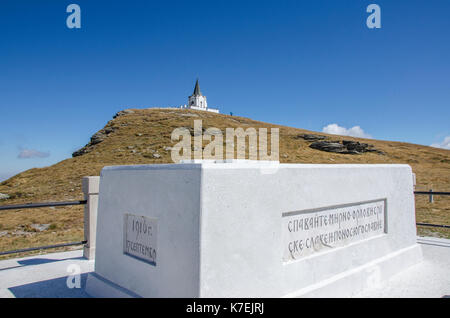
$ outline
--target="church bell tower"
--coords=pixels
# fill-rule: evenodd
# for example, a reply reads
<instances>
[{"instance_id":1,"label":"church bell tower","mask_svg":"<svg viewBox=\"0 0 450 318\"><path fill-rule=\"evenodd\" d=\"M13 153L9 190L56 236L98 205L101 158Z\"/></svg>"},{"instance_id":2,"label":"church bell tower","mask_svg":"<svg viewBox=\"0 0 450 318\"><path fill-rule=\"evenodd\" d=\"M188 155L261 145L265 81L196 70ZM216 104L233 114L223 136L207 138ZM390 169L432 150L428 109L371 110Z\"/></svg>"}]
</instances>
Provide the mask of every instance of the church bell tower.
<instances>
[{"instance_id":1,"label":"church bell tower","mask_svg":"<svg viewBox=\"0 0 450 318\"><path fill-rule=\"evenodd\" d=\"M207 108L207 103L206 96L203 96L201 93L198 79L197 79L194 90L193 94L188 98L188 107L199 108L206 110Z\"/></svg>"}]
</instances>

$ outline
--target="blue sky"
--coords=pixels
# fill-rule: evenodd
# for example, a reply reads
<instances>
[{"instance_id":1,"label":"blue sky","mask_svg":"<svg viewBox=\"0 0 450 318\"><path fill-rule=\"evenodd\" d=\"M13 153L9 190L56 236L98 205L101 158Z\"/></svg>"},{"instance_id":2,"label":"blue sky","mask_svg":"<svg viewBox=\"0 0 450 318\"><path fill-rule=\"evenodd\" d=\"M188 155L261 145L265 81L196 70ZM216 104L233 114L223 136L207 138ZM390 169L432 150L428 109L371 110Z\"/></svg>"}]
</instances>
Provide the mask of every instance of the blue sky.
<instances>
[{"instance_id":1,"label":"blue sky","mask_svg":"<svg viewBox=\"0 0 450 318\"><path fill-rule=\"evenodd\" d=\"M211 107L219 107L222 113L231 113L259 120L318 131L326 127L344 132L358 125L364 133L378 139L403 141L427 145L440 145L450 134L450 40L450 0L371 1L353 0L267 1L263 0L155 1L45 1L1 0L0 9L0 180L12 174L34 167L46 166L70 157L72 152L86 144L91 135L103 127L118 110L135 107L176 106L186 103L197 77ZM366 6L376 2L381 8L382 29L368 29L366 25ZM66 25L66 6L76 2L81 8L81 29L69 29Z\"/></svg>"}]
</instances>

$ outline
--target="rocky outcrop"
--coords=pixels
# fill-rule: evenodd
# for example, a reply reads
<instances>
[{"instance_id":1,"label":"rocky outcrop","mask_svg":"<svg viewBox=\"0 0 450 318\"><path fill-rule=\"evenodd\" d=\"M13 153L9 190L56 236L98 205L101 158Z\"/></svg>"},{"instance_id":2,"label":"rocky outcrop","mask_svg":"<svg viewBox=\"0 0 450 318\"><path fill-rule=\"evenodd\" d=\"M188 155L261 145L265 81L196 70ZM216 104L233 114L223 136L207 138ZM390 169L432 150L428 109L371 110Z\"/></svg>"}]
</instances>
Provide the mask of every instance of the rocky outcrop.
<instances>
[{"instance_id":1,"label":"rocky outcrop","mask_svg":"<svg viewBox=\"0 0 450 318\"><path fill-rule=\"evenodd\" d=\"M110 133L113 133L117 128L113 126L108 126L94 134L91 138L89 143L82 148L76 151L72 154L72 157L75 157L83 155L92 151L94 147L93 146L98 144L104 141Z\"/></svg>"},{"instance_id":2,"label":"rocky outcrop","mask_svg":"<svg viewBox=\"0 0 450 318\"><path fill-rule=\"evenodd\" d=\"M106 138L106 134L104 132L100 131L99 131L91 137L90 144L93 145L97 144L101 142Z\"/></svg>"},{"instance_id":3,"label":"rocky outcrop","mask_svg":"<svg viewBox=\"0 0 450 318\"><path fill-rule=\"evenodd\" d=\"M314 141L323 140L327 138L326 136L313 134L303 134L293 137L296 139L301 139L299 138L309 141Z\"/></svg>"},{"instance_id":4,"label":"rocky outcrop","mask_svg":"<svg viewBox=\"0 0 450 318\"><path fill-rule=\"evenodd\" d=\"M88 153L92 151L94 147L93 146L98 144L104 141L108 135L118 129L118 127L113 126L112 127L110 123L113 121L110 121L109 125L92 136L89 143L87 144L82 148L72 153L72 157L77 157ZM128 109L126 110L120 111L113 116L113 119L122 116L129 114L133 114L136 112L135 111ZM126 123L122 123L121 126L126 127L127 125Z\"/></svg>"},{"instance_id":5,"label":"rocky outcrop","mask_svg":"<svg viewBox=\"0 0 450 318\"><path fill-rule=\"evenodd\" d=\"M372 152L384 155L382 151L375 149L371 144L356 142L358 141L343 140L342 143L338 141L317 141L312 143L309 147L315 149L323 151L336 153L347 154L359 154L367 152Z\"/></svg>"},{"instance_id":6,"label":"rocky outcrop","mask_svg":"<svg viewBox=\"0 0 450 318\"><path fill-rule=\"evenodd\" d=\"M331 152L339 153L343 153L346 149L343 144L335 142L323 141L316 141L311 144L310 147L311 148L324 151Z\"/></svg>"},{"instance_id":7,"label":"rocky outcrop","mask_svg":"<svg viewBox=\"0 0 450 318\"><path fill-rule=\"evenodd\" d=\"M72 157L77 157L85 154L90 152L92 150L88 148L89 147L86 147L86 146L72 153Z\"/></svg>"},{"instance_id":8,"label":"rocky outcrop","mask_svg":"<svg viewBox=\"0 0 450 318\"><path fill-rule=\"evenodd\" d=\"M0 193L0 200L5 200L10 198L10 196L6 194Z\"/></svg>"},{"instance_id":9,"label":"rocky outcrop","mask_svg":"<svg viewBox=\"0 0 450 318\"><path fill-rule=\"evenodd\" d=\"M121 111L120 111L113 116L113 120L114 119L121 116L128 114L132 114L135 113L135 112L129 109Z\"/></svg>"}]
</instances>

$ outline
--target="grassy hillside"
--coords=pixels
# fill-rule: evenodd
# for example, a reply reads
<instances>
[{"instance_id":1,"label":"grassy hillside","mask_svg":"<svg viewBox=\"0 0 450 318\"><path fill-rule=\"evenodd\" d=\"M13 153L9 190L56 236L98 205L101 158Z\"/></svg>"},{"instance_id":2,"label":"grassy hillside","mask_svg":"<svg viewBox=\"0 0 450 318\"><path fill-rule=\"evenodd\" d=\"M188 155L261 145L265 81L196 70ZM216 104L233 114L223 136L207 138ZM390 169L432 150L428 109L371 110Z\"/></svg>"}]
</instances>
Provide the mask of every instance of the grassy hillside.
<instances>
[{"instance_id":1,"label":"grassy hillside","mask_svg":"<svg viewBox=\"0 0 450 318\"><path fill-rule=\"evenodd\" d=\"M226 127L243 128L278 127L280 131L280 163L405 163L411 165L417 177L417 190L430 190L450 191L450 151L407 143L373 140L315 133L333 141L351 140L371 144L376 149L384 153L371 152L359 154L340 154L321 151L308 147L312 142L298 136L313 133L305 130L259 122L247 118L189 110L165 109L134 109L130 111L122 112L108 123L100 132L94 135L84 154L60 162L50 167L31 169L0 183L0 193L7 194L11 198L0 201L2 205L11 204L82 199L81 177L91 175L99 175L103 166L111 165L171 163L170 151L169 147L175 145L171 141L172 130L179 127L192 127L195 119L203 119L203 128L216 127L224 132ZM15 210L0 212L0 250L4 250L78 240L83 238L83 214L81 205L72 207L24 210ZM417 221L450 224L450 197L435 197L435 203L429 204L426 196L418 196L416 200ZM38 233L29 225L36 224L51 224L50 229ZM450 231L430 232L422 229L422 234L449 236Z\"/></svg>"}]
</instances>

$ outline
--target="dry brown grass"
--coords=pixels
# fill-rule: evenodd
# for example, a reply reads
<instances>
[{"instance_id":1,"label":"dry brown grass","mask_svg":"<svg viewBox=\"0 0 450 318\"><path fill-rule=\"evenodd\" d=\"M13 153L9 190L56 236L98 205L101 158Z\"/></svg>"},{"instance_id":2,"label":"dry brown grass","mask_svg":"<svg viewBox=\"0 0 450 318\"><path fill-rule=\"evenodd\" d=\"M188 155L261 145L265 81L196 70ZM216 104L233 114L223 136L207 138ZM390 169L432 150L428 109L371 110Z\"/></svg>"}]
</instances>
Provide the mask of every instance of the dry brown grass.
<instances>
[{"instance_id":1,"label":"dry brown grass","mask_svg":"<svg viewBox=\"0 0 450 318\"><path fill-rule=\"evenodd\" d=\"M224 131L228 127L280 128L280 162L285 163L405 163L411 165L417 177L417 190L450 191L450 151L407 143L389 141L369 140L357 138L328 135L332 140L354 140L369 143L386 154L367 153L356 155L327 153L309 148L310 141L293 138L300 134L312 132L306 130L264 123L241 117L188 110L162 109L144 109L112 119L106 126L117 128L104 141L94 146L94 150L82 156L65 160L49 167L31 169L19 174L0 184L0 193L10 194L11 198L0 203L11 204L35 202L76 200L82 198L81 185L81 177L91 175L98 175L104 166L113 165L167 163L172 162L169 151L163 149L174 144L171 140L171 132L177 127L193 127L194 119L203 119L203 128L216 127ZM0 237L0 250L5 250L73 241L83 240L83 216L82 207L73 207L50 209L14 210L0 212L0 232L5 231L11 232L23 228L27 229L31 223L46 223L53 224L54 229L41 232L32 232L26 235L10 235ZM429 205L427 196L417 196L416 201L417 221L444 224L450 224L450 197L435 197L435 203ZM420 233L428 233L450 237L450 230L422 229ZM160 154L162 158L152 158L155 151Z\"/></svg>"}]
</instances>

